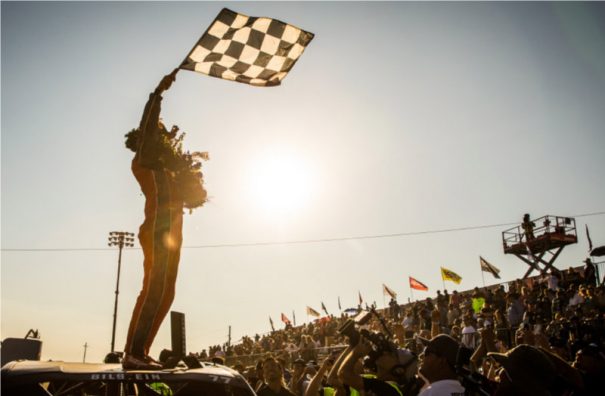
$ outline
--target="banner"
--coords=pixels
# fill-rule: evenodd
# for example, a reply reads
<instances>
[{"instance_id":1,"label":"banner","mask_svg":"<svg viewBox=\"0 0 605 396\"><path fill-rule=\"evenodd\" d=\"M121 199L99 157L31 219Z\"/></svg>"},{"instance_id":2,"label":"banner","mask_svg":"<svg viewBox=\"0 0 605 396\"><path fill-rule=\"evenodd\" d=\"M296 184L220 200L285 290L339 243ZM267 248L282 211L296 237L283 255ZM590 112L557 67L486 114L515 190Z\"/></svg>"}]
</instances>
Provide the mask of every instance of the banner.
<instances>
[{"instance_id":1,"label":"banner","mask_svg":"<svg viewBox=\"0 0 605 396\"><path fill-rule=\"evenodd\" d=\"M386 295L390 296L391 298L396 299L397 295L398 294L384 284L383 285L383 294Z\"/></svg>"},{"instance_id":2,"label":"banner","mask_svg":"<svg viewBox=\"0 0 605 396\"><path fill-rule=\"evenodd\" d=\"M421 282L410 276L409 279L409 284L410 288L423 291L428 291L428 287L424 284Z\"/></svg>"},{"instance_id":3,"label":"banner","mask_svg":"<svg viewBox=\"0 0 605 396\"><path fill-rule=\"evenodd\" d=\"M315 317L319 317L321 316L319 312L318 312L312 308L308 306L307 307L307 315L310 315Z\"/></svg>"},{"instance_id":4,"label":"banner","mask_svg":"<svg viewBox=\"0 0 605 396\"><path fill-rule=\"evenodd\" d=\"M488 262L483 258L480 255L480 266L482 271L491 273L496 279L500 279L499 273L500 271L499 269Z\"/></svg>"},{"instance_id":5,"label":"banner","mask_svg":"<svg viewBox=\"0 0 605 396\"><path fill-rule=\"evenodd\" d=\"M289 319L289 317L288 319L284 313L281 313L281 321L287 325L290 325L291 323Z\"/></svg>"},{"instance_id":6,"label":"banner","mask_svg":"<svg viewBox=\"0 0 605 396\"><path fill-rule=\"evenodd\" d=\"M441 274L442 278L445 282L445 280L451 281L459 285L462 279L459 275L452 271L443 267L441 267Z\"/></svg>"}]
</instances>

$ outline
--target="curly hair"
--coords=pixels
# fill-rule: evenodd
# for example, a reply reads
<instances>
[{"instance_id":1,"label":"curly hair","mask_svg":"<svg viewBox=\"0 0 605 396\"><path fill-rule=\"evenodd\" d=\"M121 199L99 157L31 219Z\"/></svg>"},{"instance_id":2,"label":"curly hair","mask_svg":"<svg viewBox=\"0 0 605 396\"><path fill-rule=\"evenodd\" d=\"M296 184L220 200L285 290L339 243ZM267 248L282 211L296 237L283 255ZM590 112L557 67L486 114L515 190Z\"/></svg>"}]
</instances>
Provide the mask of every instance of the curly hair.
<instances>
[{"instance_id":1,"label":"curly hair","mask_svg":"<svg viewBox=\"0 0 605 396\"><path fill-rule=\"evenodd\" d=\"M183 206L191 210L201 206L207 201L207 193L203 186L203 175L201 171L201 160L208 160L208 153L204 152L191 152L183 150L182 145L185 134L184 132L178 133L178 127L174 127L172 132L165 131L159 135L156 139L150 141L152 155L155 160L154 169L170 171L174 176L175 183L179 185L183 200ZM137 152L140 147L141 131L137 128L129 131L125 136L126 137L125 146L133 152Z\"/></svg>"}]
</instances>

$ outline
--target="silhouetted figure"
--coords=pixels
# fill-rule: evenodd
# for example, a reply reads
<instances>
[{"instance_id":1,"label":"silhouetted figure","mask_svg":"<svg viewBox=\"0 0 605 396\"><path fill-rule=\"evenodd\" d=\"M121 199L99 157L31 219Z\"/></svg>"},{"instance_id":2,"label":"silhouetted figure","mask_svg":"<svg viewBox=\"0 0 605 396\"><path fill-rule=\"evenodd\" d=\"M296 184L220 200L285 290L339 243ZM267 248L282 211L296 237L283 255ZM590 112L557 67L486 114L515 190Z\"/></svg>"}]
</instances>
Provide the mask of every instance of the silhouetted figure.
<instances>
[{"instance_id":1,"label":"silhouetted figure","mask_svg":"<svg viewBox=\"0 0 605 396\"><path fill-rule=\"evenodd\" d=\"M526 240L527 243L535 238L533 231L535 226L535 223L530 220L530 216L529 214L525 214L523 218L523 222L521 225L522 229L523 228Z\"/></svg>"},{"instance_id":2,"label":"silhouetted figure","mask_svg":"<svg viewBox=\"0 0 605 396\"><path fill-rule=\"evenodd\" d=\"M134 129L127 134L126 146L136 153L131 165L133 173L138 182L145 197L145 220L139 229L138 238L144 254L144 275L142 289L137 299L131 319L122 364L125 369L148 370L161 369L161 364L149 357L149 351L157 332L173 301L182 241L183 208L193 209L200 206L206 201L206 193L202 184L201 165L196 159L205 157L200 153L183 152L180 146L182 137L177 137L178 127L174 127L169 132L160 120L162 93L168 89L174 81L177 69L171 74L164 76L154 92L150 94L138 129Z\"/></svg>"}]
</instances>

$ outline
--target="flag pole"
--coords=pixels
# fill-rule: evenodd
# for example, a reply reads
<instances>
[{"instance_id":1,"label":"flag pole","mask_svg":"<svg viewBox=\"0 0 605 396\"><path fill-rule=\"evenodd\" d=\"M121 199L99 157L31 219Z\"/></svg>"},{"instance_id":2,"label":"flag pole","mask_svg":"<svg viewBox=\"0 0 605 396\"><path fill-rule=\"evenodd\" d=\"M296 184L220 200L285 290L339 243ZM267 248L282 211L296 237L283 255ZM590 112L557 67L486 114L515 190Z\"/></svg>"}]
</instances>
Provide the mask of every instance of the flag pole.
<instances>
[{"instance_id":1,"label":"flag pole","mask_svg":"<svg viewBox=\"0 0 605 396\"><path fill-rule=\"evenodd\" d=\"M485 287L484 272L481 268L481 270L483 284L484 289Z\"/></svg>"}]
</instances>

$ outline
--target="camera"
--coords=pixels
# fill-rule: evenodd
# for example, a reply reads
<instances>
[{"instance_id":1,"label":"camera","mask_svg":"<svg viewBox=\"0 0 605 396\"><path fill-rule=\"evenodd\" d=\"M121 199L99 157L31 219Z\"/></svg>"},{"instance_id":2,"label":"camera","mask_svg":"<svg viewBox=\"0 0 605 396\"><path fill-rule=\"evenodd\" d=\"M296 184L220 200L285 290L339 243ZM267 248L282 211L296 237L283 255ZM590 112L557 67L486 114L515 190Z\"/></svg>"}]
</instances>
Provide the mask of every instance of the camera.
<instances>
[{"instance_id":1,"label":"camera","mask_svg":"<svg viewBox=\"0 0 605 396\"><path fill-rule=\"evenodd\" d=\"M360 329L358 328L368 323L372 315L376 315L380 319L377 312L372 311L362 311L352 319L348 319L338 330L339 333L348 337L350 346L353 347L357 345L362 337L368 340L372 346L372 349L364 361L364 366L369 369L375 371L376 369L376 361L383 353L396 351L396 345L390 341L389 336L382 333L371 332L366 329Z\"/></svg>"},{"instance_id":2,"label":"camera","mask_svg":"<svg viewBox=\"0 0 605 396\"><path fill-rule=\"evenodd\" d=\"M488 378L477 372L473 372L465 367L470 365L470 359L475 350L460 345L456 357L455 370L460 382L466 390L466 394L476 396L488 396L494 393L494 385Z\"/></svg>"},{"instance_id":3,"label":"camera","mask_svg":"<svg viewBox=\"0 0 605 396\"><path fill-rule=\"evenodd\" d=\"M371 312L367 311L362 311L351 319L347 319L341 326L338 330L339 333L349 338L349 344L353 347L359 343L360 338L360 334L356 327L364 325L368 323L371 318Z\"/></svg>"}]
</instances>

